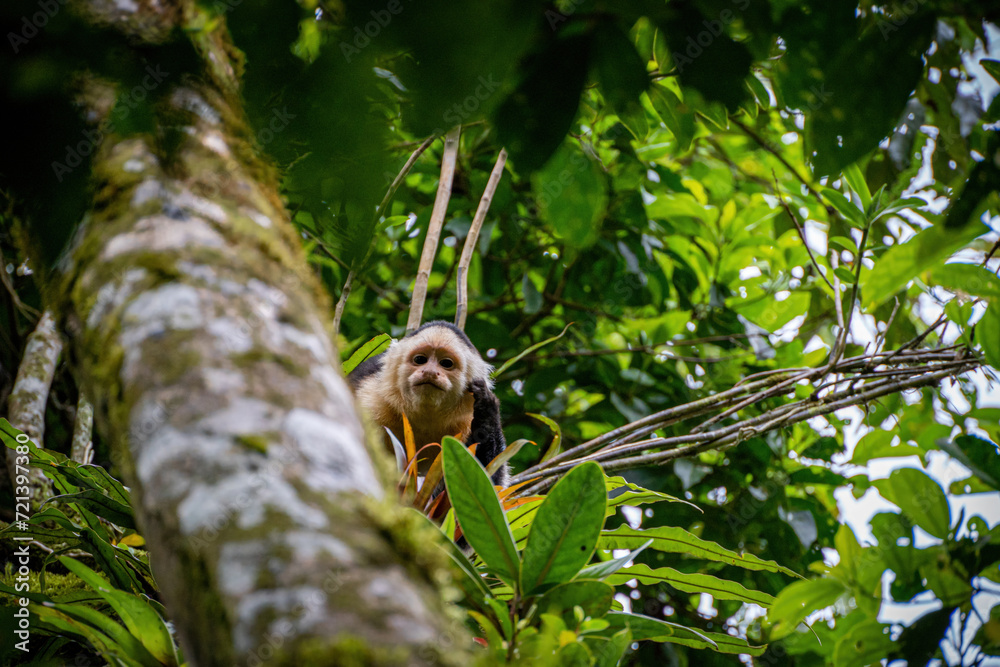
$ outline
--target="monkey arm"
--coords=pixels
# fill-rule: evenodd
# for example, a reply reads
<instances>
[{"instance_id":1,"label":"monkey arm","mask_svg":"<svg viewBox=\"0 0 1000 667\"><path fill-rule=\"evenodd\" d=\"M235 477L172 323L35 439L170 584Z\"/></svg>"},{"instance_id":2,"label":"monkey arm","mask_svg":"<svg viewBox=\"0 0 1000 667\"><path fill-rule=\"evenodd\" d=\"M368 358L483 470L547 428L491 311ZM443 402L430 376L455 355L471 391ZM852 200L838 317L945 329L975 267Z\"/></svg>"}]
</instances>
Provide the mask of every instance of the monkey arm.
<instances>
[{"instance_id":1,"label":"monkey arm","mask_svg":"<svg viewBox=\"0 0 1000 667\"><path fill-rule=\"evenodd\" d=\"M506 444L502 430L499 401L484 379L478 378L470 382L469 389L474 399L473 415L470 432L465 444L470 445L477 442L476 457L485 467L506 448ZM493 484L505 487L509 485L509 466L505 463L492 477Z\"/></svg>"}]
</instances>

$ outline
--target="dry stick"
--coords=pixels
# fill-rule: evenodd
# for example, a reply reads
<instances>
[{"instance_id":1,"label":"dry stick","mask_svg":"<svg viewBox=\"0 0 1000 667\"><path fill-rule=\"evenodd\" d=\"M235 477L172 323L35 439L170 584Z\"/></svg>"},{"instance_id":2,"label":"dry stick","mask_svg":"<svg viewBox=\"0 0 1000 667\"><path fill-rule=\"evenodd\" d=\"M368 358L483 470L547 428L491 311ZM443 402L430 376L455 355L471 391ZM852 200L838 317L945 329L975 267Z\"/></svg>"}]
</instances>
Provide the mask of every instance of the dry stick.
<instances>
[{"instance_id":1,"label":"dry stick","mask_svg":"<svg viewBox=\"0 0 1000 667\"><path fill-rule=\"evenodd\" d=\"M774 372L772 376L754 382L736 386L729 390L683 405L664 410L608 432L596 438L563 452L542 464L537 464L514 477L514 481L523 481L534 477L536 473L565 461L575 459L588 452L609 445L616 447L624 444L623 439L686 419L695 417L730 404L745 393L752 394L708 421L713 423L755 403L787 392L789 387L799 380L826 375L829 371L824 367L810 369L786 369ZM901 350L877 353L842 359L836 368L837 373L865 370L898 356L901 364L925 364L936 361L948 364L955 362L953 352L959 345L925 351ZM886 371L869 371L868 375L886 378ZM704 423L692 430L692 435L697 434L708 427ZM898 369L897 375L913 374L913 369ZM740 424L751 424L762 418L755 417ZM718 437L719 431L713 431L710 435L701 437ZM829 401L829 396L809 400ZM915 338L921 340L926 333ZM759 390L766 390L761 393L753 393ZM777 413L772 410L769 415Z\"/></svg>"},{"instance_id":2,"label":"dry stick","mask_svg":"<svg viewBox=\"0 0 1000 667\"><path fill-rule=\"evenodd\" d=\"M682 405L666 409L607 432L589 441L583 443L561 453L548 460L543 464L537 464L514 476L510 482L514 483L529 479L540 469L574 457L592 449L596 449L612 441L642 428L656 424L661 425L668 420L696 416L717 407L720 401L765 387L781 380L783 378L769 378L737 387Z\"/></svg>"},{"instance_id":3,"label":"dry stick","mask_svg":"<svg viewBox=\"0 0 1000 667\"><path fill-rule=\"evenodd\" d=\"M466 239L457 270L457 301L455 323L459 328L464 330L468 311L467 306L467 292L468 270L480 232L494 195L502 176L507 157L506 149L501 149L494 167L485 188Z\"/></svg>"},{"instance_id":4,"label":"dry stick","mask_svg":"<svg viewBox=\"0 0 1000 667\"><path fill-rule=\"evenodd\" d=\"M375 212L374 218L376 222L381 218L397 190L419 157L437 139L437 134L428 137L414 150L390 185L390 186ZM360 262L355 261L350 268L335 309L333 324L333 333L335 337L339 332L339 327L346 302L350 295L355 277L355 266L364 266L375 245L374 238L370 242L364 255Z\"/></svg>"},{"instance_id":5,"label":"dry stick","mask_svg":"<svg viewBox=\"0 0 1000 667\"><path fill-rule=\"evenodd\" d=\"M421 322L429 278L432 268L451 193L458 151L461 126L457 126L446 134L439 182L435 200L422 252L411 301L411 305L406 330L410 332L418 328Z\"/></svg>"},{"instance_id":6,"label":"dry stick","mask_svg":"<svg viewBox=\"0 0 1000 667\"><path fill-rule=\"evenodd\" d=\"M917 377L906 380L882 379L870 383L859 389L849 388L820 399L811 398L781 407L740 423L707 434L678 436L633 443L626 447L616 447L614 452L604 450L535 472L531 477L544 478L534 484L520 490L514 495L525 496L540 493L552 485L556 476L584 461L608 461L601 466L606 472L645 465L660 464L673 459L689 456L711 449L727 448L749 438L780 426L786 426L830 413L842 408L871 401L886 395L935 383L941 379L975 368L980 363L973 358L940 365ZM637 456L617 458L624 454L655 446L663 447L669 445L682 445L672 449L653 452Z\"/></svg>"}]
</instances>

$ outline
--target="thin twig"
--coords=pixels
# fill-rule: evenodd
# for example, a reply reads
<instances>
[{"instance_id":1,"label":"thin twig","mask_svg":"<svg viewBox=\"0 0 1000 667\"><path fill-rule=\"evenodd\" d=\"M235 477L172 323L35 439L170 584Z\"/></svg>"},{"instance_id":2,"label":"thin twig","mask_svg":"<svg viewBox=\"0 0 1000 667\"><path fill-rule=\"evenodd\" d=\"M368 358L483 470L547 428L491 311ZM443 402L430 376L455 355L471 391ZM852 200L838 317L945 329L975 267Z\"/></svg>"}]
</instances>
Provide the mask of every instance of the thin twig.
<instances>
[{"instance_id":1,"label":"thin twig","mask_svg":"<svg viewBox=\"0 0 1000 667\"><path fill-rule=\"evenodd\" d=\"M824 201L820 195L813 187L780 153L749 127L735 118L730 118L730 122L738 127L766 151L771 154L806 187L807 191L821 203ZM831 207L827 207L827 211L832 215Z\"/></svg>"},{"instance_id":2,"label":"thin twig","mask_svg":"<svg viewBox=\"0 0 1000 667\"><path fill-rule=\"evenodd\" d=\"M468 311L467 298L468 269L477 243L482 226L503 173L507 157L506 149L501 149L482 196L468 233L457 269L457 302L455 323L460 329L464 329Z\"/></svg>"},{"instance_id":3,"label":"thin twig","mask_svg":"<svg viewBox=\"0 0 1000 667\"><path fill-rule=\"evenodd\" d=\"M419 327L422 319L427 287L450 198L455 170L461 130L461 126L457 126L446 134L439 183L425 239L411 300L410 311L406 329L409 333Z\"/></svg>"},{"instance_id":4,"label":"thin twig","mask_svg":"<svg viewBox=\"0 0 1000 667\"><path fill-rule=\"evenodd\" d=\"M829 287L832 291L834 287L826 276L815 257L807 241L804 228L799 222L796 215L785 201L780 191L777 180L777 176L775 174L775 194L780 204L794 224L811 261L818 274Z\"/></svg>"}]
</instances>

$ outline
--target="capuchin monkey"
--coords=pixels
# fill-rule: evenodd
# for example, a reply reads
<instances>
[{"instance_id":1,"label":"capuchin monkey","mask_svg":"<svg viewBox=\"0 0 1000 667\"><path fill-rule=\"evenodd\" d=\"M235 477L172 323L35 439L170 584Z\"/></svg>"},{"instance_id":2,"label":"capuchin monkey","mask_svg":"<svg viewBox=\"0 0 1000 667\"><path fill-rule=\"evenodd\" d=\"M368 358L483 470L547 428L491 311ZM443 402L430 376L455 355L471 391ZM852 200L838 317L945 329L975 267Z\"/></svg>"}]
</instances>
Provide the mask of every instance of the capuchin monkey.
<instances>
[{"instance_id":1,"label":"capuchin monkey","mask_svg":"<svg viewBox=\"0 0 1000 667\"><path fill-rule=\"evenodd\" d=\"M432 321L390 345L388 350L359 364L348 376L348 380L364 410L373 421L392 432L400 442L404 441L402 415L406 415L412 428L417 450L429 443L440 443L445 435L455 436L467 445L477 443L476 458L485 466L504 450L506 445L501 426L499 402L492 390L491 366L485 362L466 334L455 325L442 321ZM505 463L492 477L493 484L505 487L509 485L509 468Z\"/></svg>"}]
</instances>

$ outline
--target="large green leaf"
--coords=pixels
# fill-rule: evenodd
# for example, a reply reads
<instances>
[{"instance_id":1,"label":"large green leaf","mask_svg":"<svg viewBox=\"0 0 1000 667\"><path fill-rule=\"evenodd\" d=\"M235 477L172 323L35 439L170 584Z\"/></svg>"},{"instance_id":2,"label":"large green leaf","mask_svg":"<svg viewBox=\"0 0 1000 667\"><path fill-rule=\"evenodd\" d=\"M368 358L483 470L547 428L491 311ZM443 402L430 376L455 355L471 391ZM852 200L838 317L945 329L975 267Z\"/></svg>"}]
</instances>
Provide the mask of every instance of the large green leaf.
<instances>
[{"instance_id":1,"label":"large green leaf","mask_svg":"<svg viewBox=\"0 0 1000 667\"><path fill-rule=\"evenodd\" d=\"M590 35L577 34L553 39L523 64L524 76L519 86L500 106L496 113L496 127L502 145L506 146L518 171L526 175L541 167L552 155L563 141L577 112L588 69L592 42Z\"/></svg>"},{"instance_id":2,"label":"large green leaf","mask_svg":"<svg viewBox=\"0 0 1000 667\"><path fill-rule=\"evenodd\" d=\"M540 613L560 613L567 610L571 611L578 606L582 608L586 616L595 617L601 617L610 610L615 591L612 586L604 582L591 579L579 579L555 586L539 597L536 602Z\"/></svg>"},{"instance_id":3,"label":"large green leaf","mask_svg":"<svg viewBox=\"0 0 1000 667\"><path fill-rule=\"evenodd\" d=\"M608 583L617 586L634 579L646 584L667 584L682 591L692 593L706 593L718 599L743 601L757 604L763 607L770 607L774 600L772 596L761 591L750 590L738 583L699 573L686 573L667 567L652 569L643 562L620 570L606 579Z\"/></svg>"},{"instance_id":4,"label":"large green leaf","mask_svg":"<svg viewBox=\"0 0 1000 667\"><path fill-rule=\"evenodd\" d=\"M648 91L649 100L654 109L674 136L677 143L677 152L684 153L689 149L697 130L696 114L678 98L675 93L660 85L653 85Z\"/></svg>"},{"instance_id":5,"label":"large green leaf","mask_svg":"<svg viewBox=\"0 0 1000 667\"><path fill-rule=\"evenodd\" d=\"M816 152L814 166L818 175L835 174L877 147L880 141L892 130L924 69L922 57L930 42L935 21L935 17L927 12L910 18L899 26L886 22L891 28L889 33L873 28L857 39L844 42L837 56L823 63L824 83L818 106L807 116L806 127L809 147Z\"/></svg>"},{"instance_id":6,"label":"large green leaf","mask_svg":"<svg viewBox=\"0 0 1000 667\"><path fill-rule=\"evenodd\" d=\"M604 519L607 499L604 476L599 465L593 462L586 462L574 468L553 487L535 515L524 551L520 580L523 592L527 595L539 592L550 586L570 580L583 568L593 555Z\"/></svg>"},{"instance_id":7,"label":"large green leaf","mask_svg":"<svg viewBox=\"0 0 1000 667\"><path fill-rule=\"evenodd\" d=\"M870 272L861 271L865 308L872 309L903 288L912 279L925 270L939 263L983 233L983 229L972 226L956 231L950 231L938 225L921 231L904 243L892 247L880 257Z\"/></svg>"},{"instance_id":8,"label":"large green leaf","mask_svg":"<svg viewBox=\"0 0 1000 667\"><path fill-rule=\"evenodd\" d=\"M661 552L685 554L690 557L725 563L746 569L780 573L799 578L797 573L772 561L763 560L749 553L739 554L710 541L704 540L683 529L676 527L662 526L646 529L636 529L625 524L614 530L603 532L598 544L599 549L632 549L642 545L651 540L650 548Z\"/></svg>"},{"instance_id":9,"label":"large green leaf","mask_svg":"<svg viewBox=\"0 0 1000 667\"><path fill-rule=\"evenodd\" d=\"M140 640L145 648L160 662L165 665L177 664L177 659L169 630L153 607L143 598L123 591L110 588L108 583L95 572L75 559L59 556L59 561L69 570L78 576L105 600L123 621L129 632Z\"/></svg>"},{"instance_id":10,"label":"large green leaf","mask_svg":"<svg viewBox=\"0 0 1000 667\"><path fill-rule=\"evenodd\" d=\"M70 618L88 625L103 634L120 647L119 655L123 658L147 667L161 667L166 664L177 664L162 662L152 655L138 638L113 619L88 606L80 604L50 604L51 608L64 614ZM94 632L81 633L88 641L95 637ZM109 648L114 646L109 644Z\"/></svg>"},{"instance_id":11,"label":"large green leaf","mask_svg":"<svg viewBox=\"0 0 1000 667\"><path fill-rule=\"evenodd\" d=\"M951 526L950 508L946 495L939 484L922 471L914 468L903 468L893 471L887 479L877 480L872 483L883 497L898 506L915 524L934 536L943 539L949 534Z\"/></svg>"},{"instance_id":12,"label":"large green leaf","mask_svg":"<svg viewBox=\"0 0 1000 667\"><path fill-rule=\"evenodd\" d=\"M793 583L781 591L768 612L768 623L772 626L771 639L776 640L791 634L812 612L829 607L848 591L842 582L838 579L829 577Z\"/></svg>"},{"instance_id":13,"label":"large green leaf","mask_svg":"<svg viewBox=\"0 0 1000 667\"><path fill-rule=\"evenodd\" d=\"M744 640L724 634L704 632L687 627L680 624L653 618L644 615L616 612L610 612L605 618L609 624L609 629L629 628L635 641L650 641L675 643L696 648L708 648L724 653L747 653L759 656L764 647L750 647Z\"/></svg>"},{"instance_id":14,"label":"large green leaf","mask_svg":"<svg viewBox=\"0 0 1000 667\"><path fill-rule=\"evenodd\" d=\"M107 520L123 528L136 528L135 522L131 507L116 500L95 489L89 489L76 493L57 496L61 502L74 502Z\"/></svg>"},{"instance_id":15,"label":"large green leaf","mask_svg":"<svg viewBox=\"0 0 1000 667\"><path fill-rule=\"evenodd\" d=\"M996 490L1000 490L1000 452L995 444L983 439L973 436L964 435L956 437L953 442L945 442L939 443L942 449L965 466L981 480Z\"/></svg>"},{"instance_id":16,"label":"large green leaf","mask_svg":"<svg viewBox=\"0 0 1000 667\"><path fill-rule=\"evenodd\" d=\"M749 91L743 84L745 78L749 75L752 58L748 48L729 36L727 26L734 21L736 14L735 9L724 9L716 15L707 18L690 0L669 3L669 19L661 26L669 45L671 59L681 84L698 90L706 99L721 102L734 111Z\"/></svg>"},{"instance_id":17,"label":"large green leaf","mask_svg":"<svg viewBox=\"0 0 1000 667\"><path fill-rule=\"evenodd\" d=\"M1000 369L1000 299L996 299L990 303L981 319L977 324L976 331L976 340L980 345L987 361L994 369Z\"/></svg>"},{"instance_id":18,"label":"large green leaf","mask_svg":"<svg viewBox=\"0 0 1000 667\"><path fill-rule=\"evenodd\" d=\"M833 658L834 667L855 667L861 665L878 665L893 649L894 643L889 633L890 628L874 619L854 626L838 641L834 649Z\"/></svg>"},{"instance_id":19,"label":"large green leaf","mask_svg":"<svg viewBox=\"0 0 1000 667\"><path fill-rule=\"evenodd\" d=\"M567 140L544 166L531 178L539 215L566 242L574 246L588 246L597 239L598 224L603 218L608 201L606 177L598 164L585 154L576 140Z\"/></svg>"},{"instance_id":20,"label":"large green leaf","mask_svg":"<svg viewBox=\"0 0 1000 667\"><path fill-rule=\"evenodd\" d=\"M447 490L463 533L469 543L491 571L513 585L518 580L519 560L517 551L510 529L493 485L482 466L461 442L451 437L447 437L442 440L443 466Z\"/></svg>"},{"instance_id":21,"label":"large green leaf","mask_svg":"<svg viewBox=\"0 0 1000 667\"><path fill-rule=\"evenodd\" d=\"M1000 278L993 272L977 264L957 263L950 263L935 268L930 272L933 283L954 292L958 292L989 299L996 299L1000 304ZM1000 346L1000 338L996 341Z\"/></svg>"}]
</instances>

